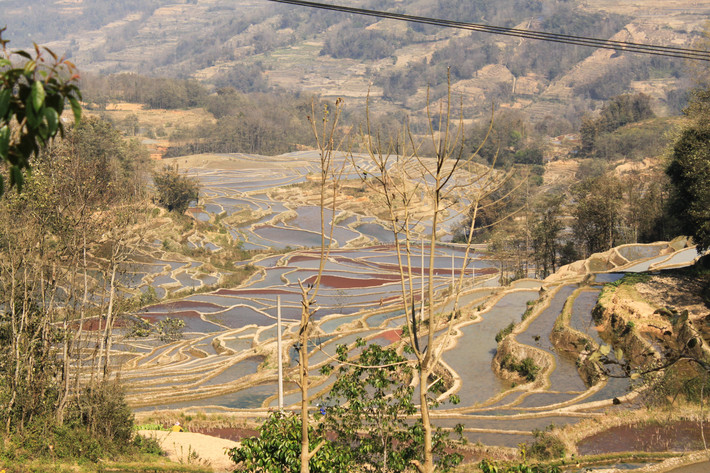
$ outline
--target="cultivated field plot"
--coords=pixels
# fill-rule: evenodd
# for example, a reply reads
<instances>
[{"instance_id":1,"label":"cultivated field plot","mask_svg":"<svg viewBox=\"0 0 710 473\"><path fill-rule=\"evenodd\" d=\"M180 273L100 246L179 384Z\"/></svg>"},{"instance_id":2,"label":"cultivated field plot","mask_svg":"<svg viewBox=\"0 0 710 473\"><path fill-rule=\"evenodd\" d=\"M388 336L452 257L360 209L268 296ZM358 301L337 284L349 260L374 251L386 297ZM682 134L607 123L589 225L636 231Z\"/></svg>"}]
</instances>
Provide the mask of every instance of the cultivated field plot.
<instances>
[{"instance_id":1,"label":"cultivated field plot","mask_svg":"<svg viewBox=\"0 0 710 473\"><path fill-rule=\"evenodd\" d=\"M230 155L230 169L220 169L215 162L189 171L200 179L202 190L198 206L191 209L193 217L207 223L223 222L231 239L242 242L245 249L273 250L270 255L259 253L248 262L259 269L248 281L238 287L193 294L145 307L136 315L150 321L180 317L185 323L184 339L165 344L154 338L117 338L114 345L119 374L129 389L129 402L138 410L183 409L207 411L264 410L277 406L277 356L282 356L286 370L285 405L301 402L295 383L298 356L295 346L301 309L300 284L314 283L320 262L320 208L304 197L304 185L316 171L317 155L311 151L281 157L285 166L263 165L259 157ZM698 256L694 248L679 244L628 245L565 268L546 280L523 279L499 288L497 264L476 248L471 263L461 270L465 248L442 240L434 257L438 313L451 313L453 302L444 295L463 271L464 289L460 302L461 313L450 335L442 331L436 336L449 338L441 367L449 376L441 400L456 393L462 401L456 405L444 403L433 412L437 424L448 429L463 422L468 439L494 445L513 446L532 439L530 430L577 422L583 418L599 416L613 403L633 398L627 379L602 380L589 386L578 372L575 359L557 349L549 336L567 304L573 308L566 324L600 344L603 338L590 318L602 285L630 272L688 265ZM320 367L332 361L338 345L347 345L353 357L360 351L355 342L360 338L385 346L399 342L405 322L401 306L401 287L393 234L383 220L356 212L357 205L348 201L349 210L326 211L326 232L335 242L327 257L315 317L316 330L309 346L313 402L331 386L333 378L320 375ZM185 289L221 274L199 274L198 263L160 261L161 242L155 241L145 256L154 255L154 261L134 268L133 285L154 288L160 295ZM511 323L526 317L514 334L514 343L536 355L542 370L534 382L507 380L491 368L497 349L496 334ZM411 265L415 288L421 289L421 275L428 272L429 256L417 245L413 250ZM283 322L284 351L277 355L276 319L279 303ZM219 243L196 238L189 243L208 252L220 252ZM417 221L411 232L423 238L431 227ZM588 273L596 275L583 291L577 288ZM453 208L449 215L455 221L461 212ZM357 178L353 168L345 173ZM355 166L365 170L365 161Z\"/></svg>"}]
</instances>

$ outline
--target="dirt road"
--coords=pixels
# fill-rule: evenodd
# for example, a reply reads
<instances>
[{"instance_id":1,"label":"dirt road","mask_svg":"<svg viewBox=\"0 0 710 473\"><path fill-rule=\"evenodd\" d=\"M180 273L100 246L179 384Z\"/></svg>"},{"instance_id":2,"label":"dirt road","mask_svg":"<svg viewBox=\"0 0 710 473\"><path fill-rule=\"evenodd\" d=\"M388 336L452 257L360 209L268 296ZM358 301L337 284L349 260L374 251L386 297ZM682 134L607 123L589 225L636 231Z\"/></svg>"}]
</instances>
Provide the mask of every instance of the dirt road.
<instances>
[{"instance_id":1,"label":"dirt road","mask_svg":"<svg viewBox=\"0 0 710 473\"><path fill-rule=\"evenodd\" d=\"M171 460L179 463L209 466L217 473L233 472L234 465L225 454L225 450L237 446L237 442L197 433L144 430L137 433L149 438L156 438Z\"/></svg>"}]
</instances>

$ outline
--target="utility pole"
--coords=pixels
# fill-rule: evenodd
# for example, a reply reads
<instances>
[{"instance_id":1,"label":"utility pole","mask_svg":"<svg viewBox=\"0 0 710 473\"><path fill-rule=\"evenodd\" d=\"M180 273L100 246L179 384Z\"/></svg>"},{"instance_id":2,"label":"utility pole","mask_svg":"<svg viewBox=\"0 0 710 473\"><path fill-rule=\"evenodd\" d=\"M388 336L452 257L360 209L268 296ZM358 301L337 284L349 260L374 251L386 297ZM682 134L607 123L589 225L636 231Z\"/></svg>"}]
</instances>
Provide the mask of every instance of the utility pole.
<instances>
[{"instance_id":1,"label":"utility pole","mask_svg":"<svg viewBox=\"0 0 710 473\"><path fill-rule=\"evenodd\" d=\"M282 330L281 309L281 305L280 294L277 298L277 349L278 371L278 407L281 412L284 406L283 393L283 377L282 354Z\"/></svg>"}]
</instances>

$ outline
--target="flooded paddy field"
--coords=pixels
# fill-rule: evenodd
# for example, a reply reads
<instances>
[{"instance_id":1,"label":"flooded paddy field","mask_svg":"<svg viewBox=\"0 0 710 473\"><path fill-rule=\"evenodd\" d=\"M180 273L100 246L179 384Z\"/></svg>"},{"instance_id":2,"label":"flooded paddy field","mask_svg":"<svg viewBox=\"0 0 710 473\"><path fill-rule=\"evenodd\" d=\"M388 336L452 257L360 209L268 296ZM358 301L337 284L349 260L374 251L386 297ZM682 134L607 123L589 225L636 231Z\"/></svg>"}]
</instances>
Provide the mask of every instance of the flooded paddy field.
<instances>
[{"instance_id":1,"label":"flooded paddy field","mask_svg":"<svg viewBox=\"0 0 710 473\"><path fill-rule=\"evenodd\" d=\"M530 431L604 415L602 408L628 392L628 380L611 380L587 387L575 367L575 360L557 351L548 336L567 301L574 297L570 326L600 342L590 315L602 285L627 272L689 264L697 255L693 248L676 250L667 244L627 245L618 251L619 262L597 274L595 285L574 296L580 279L549 281L526 279L505 287L498 287L498 263L491 260L479 246L465 260L465 248L444 241L436 248L431 269L429 248L422 249L419 239L427 237L427 224L412 227L418 241L411 249L410 265L397 257L393 235L385 221L348 210L325 212L325 233L332 236L333 248L326 254L316 304L314 337L309 345L312 401L328 390L334 378L320 375L319 368L333 360L338 345L346 345L352 357L358 353L356 343L359 338L382 345L398 344L405 324L401 303L400 263L411 271L416 305L423 304L422 276L433 272L435 293L442 295L435 311L448 315L456 306L461 312L450 334L440 331L436 337L447 337L442 364L454 380L447 393L459 396L460 404L442 403L435 411L435 424L448 429L462 422L466 438L474 442L514 447L533 438ZM123 362L116 370L128 388L128 401L136 410L179 409L221 412L244 409L265 411L276 406L278 356L284 361L286 407L294 407L301 399L294 383L298 364L293 352L301 313L302 285L314 284L321 264L320 209L301 199L292 184L304 183L316 171L315 152L290 154L289 166L261 168L256 157L231 157L244 160L244 169L191 169L202 185L199 207L192 209L192 217L209 225L224 225L221 242L196 235L189 240L200 251L218 253L226 244L239 243L243 249L269 250L237 265L252 264L257 270L242 286L200 291L222 279L226 272L191 260L170 261L164 242L152 242L143 253L143 263L131 265L126 291L152 291L156 298L178 297L145 306L134 315L152 323L174 317L185 322L183 339L166 344L153 336L141 339L118 335L113 349ZM552 361L538 383L517 385L498 376L491 367L497 349L496 334L512 322L519 324L529 305L544 293L555 295L516 338L518 343L537 349ZM458 305L444 296L453 283L464 282ZM283 321L284 352L277 353L277 319L279 311ZM237 215L249 215L247 220L237 221ZM601 440L590 440L590 445L604 444Z\"/></svg>"}]
</instances>

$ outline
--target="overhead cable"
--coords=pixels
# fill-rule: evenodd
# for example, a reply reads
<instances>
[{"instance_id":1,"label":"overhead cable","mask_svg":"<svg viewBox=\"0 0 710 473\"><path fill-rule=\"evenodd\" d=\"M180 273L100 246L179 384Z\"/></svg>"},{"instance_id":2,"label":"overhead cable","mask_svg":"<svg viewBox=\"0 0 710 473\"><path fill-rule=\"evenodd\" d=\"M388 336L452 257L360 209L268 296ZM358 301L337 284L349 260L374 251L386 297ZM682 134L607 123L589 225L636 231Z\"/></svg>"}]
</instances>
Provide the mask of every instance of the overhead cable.
<instances>
[{"instance_id":1,"label":"overhead cable","mask_svg":"<svg viewBox=\"0 0 710 473\"><path fill-rule=\"evenodd\" d=\"M510 36L559 43L643 54L704 61L710 61L710 51L612 40L607 40L596 38L571 35L558 34L541 31L503 27L418 16L320 3L301 0L267 0L273 2L360 15L445 27L461 29L491 34Z\"/></svg>"}]
</instances>

